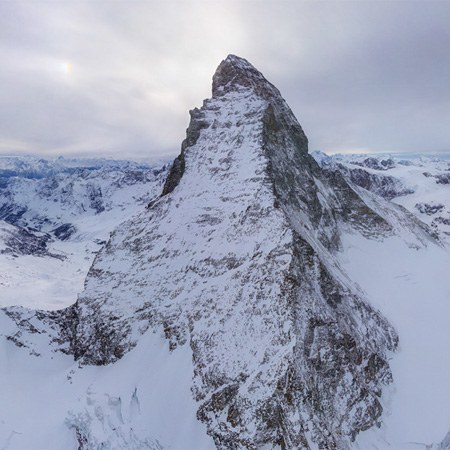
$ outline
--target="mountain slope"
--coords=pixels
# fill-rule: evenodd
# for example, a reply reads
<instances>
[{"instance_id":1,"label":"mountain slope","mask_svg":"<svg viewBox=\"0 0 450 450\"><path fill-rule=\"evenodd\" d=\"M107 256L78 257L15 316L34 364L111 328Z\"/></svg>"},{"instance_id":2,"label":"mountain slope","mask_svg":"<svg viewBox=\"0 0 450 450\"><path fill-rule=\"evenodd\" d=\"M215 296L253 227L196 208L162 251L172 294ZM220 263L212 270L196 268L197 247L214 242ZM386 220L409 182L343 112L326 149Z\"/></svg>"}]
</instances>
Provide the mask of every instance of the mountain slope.
<instances>
[{"instance_id":1,"label":"mountain slope","mask_svg":"<svg viewBox=\"0 0 450 450\"><path fill-rule=\"evenodd\" d=\"M406 208L423 222L430 226L441 239L447 241L450 234L450 185L448 181L450 165L443 157L430 157L411 155L382 156L378 155L336 155L328 156L318 151L311 154L325 171L336 171L340 173L352 184L388 199Z\"/></svg>"},{"instance_id":2,"label":"mountain slope","mask_svg":"<svg viewBox=\"0 0 450 450\"><path fill-rule=\"evenodd\" d=\"M16 308L2 311L5 352L40 355L34 358L52 358L42 341L58 352L60 368L60 392L69 397L76 394L61 381L66 376L83 402L66 415L68 428L61 434L60 443L72 433L73 445L82 448L119 445L123 448L177 448L171 432L159 432L155 425L155 409L168 414L170 425L186 438L187 448L207 448L211 445L203 426L218 448L350 448L357 434L381 423L383 410L382 390L393 381L388 359L397 346L398 336L387 320L366 301L364 292L350 280L343 268L342 250L346 249L349 236L379 245L390 238L420 248L435 244L428 228L410 219L402 209L360 194L340 173L323 171L307 152L307 138L278 90L244 59L230 55L219 67L213 79L213 97L193 111L182 150L171 169L161 197L151 202L146 210L119 226L95 259L85 281L85 289L73 306L53 313L27 311ZM163 379L169 369L166 391L173 384L182 401L171 395L169 407L144 378ZM140 419L122 411L125 397L135 412L141 404ZM116 376L120 387L101 382ZM58 369L52 362L52 376L57 377ZM14 435L13 443L27 438ZM184 363L163 363L177 358ZM90 379L92 373L99 373L97 380ZM178 407L184 414L175 418Z\"/></svg>"}]
</instances>

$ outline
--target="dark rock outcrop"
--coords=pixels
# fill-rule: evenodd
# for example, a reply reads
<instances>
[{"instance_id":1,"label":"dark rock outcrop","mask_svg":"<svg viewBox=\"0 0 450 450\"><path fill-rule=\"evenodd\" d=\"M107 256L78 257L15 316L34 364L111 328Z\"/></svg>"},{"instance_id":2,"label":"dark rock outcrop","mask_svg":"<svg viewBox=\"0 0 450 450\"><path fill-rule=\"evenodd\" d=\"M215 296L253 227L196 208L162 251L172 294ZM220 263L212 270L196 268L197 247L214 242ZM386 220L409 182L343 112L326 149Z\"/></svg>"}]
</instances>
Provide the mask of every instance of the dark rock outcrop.
<instances>
[{"instance_id":1,"label":"dark rock outcrop","mask_svg":"<svg viewBox=\"0 0 450 450\"><path fill-rule=\"evenodd\" d=\"M334 167L348 179L353 183L388 200L392 200L393 198L410 194L414 192L413 190L404 186L398 179L388 175L368 172L367 170L360 168L351 168L342 164L336 164Z\"/></svg>"},{"instance_id":2,"label":"dark rock outcrop","mask_svg":"<svg viewBox=\"0 0 450 450\"><path fill-rule=\"evenodd\" d=\"M440 174L435 176L436 180L436 183L441 184L450 184L450 173L446 174Z\"/></svg>"},{"instance_id":3,"label":"dark rock outcrop","mask_svg":"<svg viewBox=\"0 0 450 450\"><path fill-rule=\"evenodd\" d=\"M434 215L435 214L442 211L444 207L444 205L436 203L418 203L414 206L418 211L424 214L430 215Z\"/></svg>"},{"instance_id":4,"label":"dark rock outcrop","mask_svg":"<svg viewBox=\"0 0 450 450\"><path fill-rule=\"evenodd\" d=\"M395 163L391 158L385 159L378 159L373 157L369 157L361 161L356 161L352 162L353 164L372 169L376 170L380 170L383 171L391 169L395 167Z\"/></svg>"},{"instance_id":5,"label":"dark rock outcrop","mask_svg":"<svg viewBox=\"0 0 450 450\"><path fill-rule=\"evenodd\" d=\"M63 241L67 240L76 232L76 228L73 224L67 223L65 223L54 229L52 232L56 238Z\"/></svg>"},{"instance_id":6,"label":"dark rock outcrop","mask_svg":"<svg viewBox=\"0 0 450 450\"><path fill-rule=\"evenodd\" d=\"M0 253L15 256L31 255L40 257L47 256L63 259L63 256L50 253L48 249L48 243L50 240L50 236L46 234L34 232L21 227L5 223L0 221L0 242L3 241L2 244L3 248Z\"/></svg>"}]
</instances>

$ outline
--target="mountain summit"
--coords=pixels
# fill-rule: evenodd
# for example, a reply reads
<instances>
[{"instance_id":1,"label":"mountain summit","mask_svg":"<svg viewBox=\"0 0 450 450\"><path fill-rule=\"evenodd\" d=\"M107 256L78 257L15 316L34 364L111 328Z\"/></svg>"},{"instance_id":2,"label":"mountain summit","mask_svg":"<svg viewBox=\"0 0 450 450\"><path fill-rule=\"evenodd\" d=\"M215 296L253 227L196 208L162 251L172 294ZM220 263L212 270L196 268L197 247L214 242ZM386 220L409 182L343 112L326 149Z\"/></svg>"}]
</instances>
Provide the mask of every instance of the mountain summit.
<instances>
[{"instance_id":1,"label":"mountain summit","mask_svg":"<svg viewBox=\"0 0 450 450\"><path fill-rule=\"evenodd\" d=\"M143 332L163 330L172 350L189 345L194 363L192 392L198 405L198 418L205 423L218 448L251 448L278 443L287 448L306 447L313 442L328 448L346 448L358 432L375 424L382 411L379 399L382 386L392 379L385 354L396 347L396 334L386 321L364 301L359 290L346 280L332 254L339 249L341 230L352 230L372 237L393 232L387 221L371 210L341 177L328 178L308 154L306 136L280 93L246 60L231 55L219 65L213 79L213 97L193 111L182 150L171 171L162 196L146 212L118 228L103 251L98 255L87 277L85 290L72 311L78 323L70 340L72 353L84 364L109 364L134 347Z\"/></svg>"},{"instance_id":2,"label":"mountain summit","mask_svg":"<svg viewBox=\"0 0 450 450\"><path fill-rule=\"evenodd\" d=\"M241 88L252 88L257 91L259 95L267 99L274 96L280 96L279 91L256 69L246 60L234 55L229 55L218 67L213 77L212 93L214 98L225 94L233 90L235 91Z\"/></svg>"},{"instance_id":3,"label":"mountain summit","mask_svg":"<svg viewBox=\"0 0 450 450\"><path fill-rule=\"evenodd\" d=\"M230 55L219 66L213 78L213 96L193 111L182 149L171 169L161 196L150 203L145 211L119 226L93 263L77 303L66 310L24 320L19 310L4 312L19 330L14 342L32 347L34 329L49 336L53 347L73 356L81 366L106 365L112 372L128 354L139 350L150 335L163 335L172 354L186 354L193 363L189 395L196 406L196 415L218 448L307 448L348 449L358 433L378 423L382 412L380 398L383 387L392 381L387 355L397 347L397 335L386 319L366 302L363 291L351 282L338 263L343 235L350 233L378 241L395 234L399 225L407 222L399 208L379 202L368 193L364 196L339 173L323 171L308 153L307 137L280 93L246 60ZM82 449L102 443L111 445L111 438L93 425L97 414L90 421L71 415L68 421ZM151 350L133 361L133 372L151 366L152 374L164 369L153 364ZM430 238L424 230L412 223L405 235L419 245ZM152 387L136 385L141 409ZM124 421L114 429L114 436L126 426ZM154 415L162 405L149 403ZM160 448L137 446L134 439L128 448ZM181 370L175 374L181 378L187 375ZM126 441L127 432L119 435Z\"/></svg>"}]
</instances>

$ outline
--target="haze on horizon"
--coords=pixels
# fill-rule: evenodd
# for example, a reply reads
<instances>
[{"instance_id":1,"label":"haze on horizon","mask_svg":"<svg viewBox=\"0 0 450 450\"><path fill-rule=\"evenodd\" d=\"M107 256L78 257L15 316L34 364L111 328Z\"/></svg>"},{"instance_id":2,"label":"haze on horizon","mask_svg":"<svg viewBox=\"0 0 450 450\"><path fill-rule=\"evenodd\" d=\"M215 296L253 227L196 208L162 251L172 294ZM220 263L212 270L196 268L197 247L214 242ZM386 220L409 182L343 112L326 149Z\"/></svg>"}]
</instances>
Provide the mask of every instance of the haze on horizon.
<instances>
[{"instance_id":1,"label":"haze on horizon","mask_svg":"<svg viewBox=\"0 0 450 450\"><path fill-rule=\"evenodd\" d=\"M309 138L310 150L333 152L437 152L450 150L450 53L450 2L342 1L172 1L56 2L0 1L0 154L39 154L45 156L110 156L125 159L172 156L178 153L189 119L188 110L201 105L202 99L210 97L211 78L220 61L230 53L245 57L278 88L293 110Z\"/></svg>"}]
</instances>

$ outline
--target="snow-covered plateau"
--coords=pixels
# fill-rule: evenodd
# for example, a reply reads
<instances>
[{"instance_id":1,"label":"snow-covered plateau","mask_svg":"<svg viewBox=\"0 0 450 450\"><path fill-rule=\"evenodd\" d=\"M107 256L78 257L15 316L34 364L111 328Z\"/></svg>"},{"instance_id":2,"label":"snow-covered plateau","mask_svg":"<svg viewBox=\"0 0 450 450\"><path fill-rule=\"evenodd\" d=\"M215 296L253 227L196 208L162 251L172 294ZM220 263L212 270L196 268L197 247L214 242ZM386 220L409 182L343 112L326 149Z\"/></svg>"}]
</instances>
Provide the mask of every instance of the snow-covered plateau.
<instances>
[{"instance_id":1,"label":"snow-covered plateau","mask_svg":"<svg viewBox=\"0 0 450 450\"><path fill-rule=\"evenodd\" d=\"M447 159L390 155L343 155L309 154L306 136L280 92L247 61L231 54L220 64L213 78L213 97L190 112L191 119L181 151L173 163L149 165L122 161L0 157L0 450L211 449L450 449L450 328L447 321L450 314L450 167Z\"/></svg>"}]
</instances>

